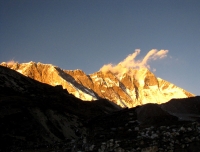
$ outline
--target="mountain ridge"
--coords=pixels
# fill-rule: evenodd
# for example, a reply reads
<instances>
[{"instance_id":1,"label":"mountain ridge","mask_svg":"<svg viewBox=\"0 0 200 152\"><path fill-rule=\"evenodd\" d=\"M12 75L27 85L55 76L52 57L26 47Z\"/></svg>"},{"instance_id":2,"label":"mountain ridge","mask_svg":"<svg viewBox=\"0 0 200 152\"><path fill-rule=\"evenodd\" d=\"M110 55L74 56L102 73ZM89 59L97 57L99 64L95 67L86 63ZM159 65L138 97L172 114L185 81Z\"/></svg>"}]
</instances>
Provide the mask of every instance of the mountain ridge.
<instances>
[{"instance_id":1,"label":"mountain ridge","mask_svg":"<svg viewBox=\"0 0 200 152\"><path fill-rule=\"evenodd\" d=\"M104 151L134 151L138 152L145 151L185 151L190 152L191 150L196 151L200 151L200 123L200 97L192 97L181 99L173 99L168 102L160 104L150 103L137 106L133 108L123 108L106 99L101 99L93 101L84 101L67 92L61 85L52 86L48 84L42 83L6 67L0 66L0 128L1 132L0 137L0 151L78 151L91 151L95 152Z\"/></svg>"},{"instance_id":2,"label":"mountain ridge","mask_svg":"<svg viewBox=\"0 0 200 152\"><path fill-rule=\"evenodd\" d=\"M85 72L79 69L75 70L64 70L56 66L49 64L37 63L33 62L25 63L20 63L8 64L4 62L1 65L15 70L25 75L38 81L52 85L62 85L64 89L68 89L68 92L83 100L95 100L103 98L107 99L122 107L129 107L129 108L148 103L158 103L158 104L166 102L173 98L185 98L194 96L193 94L183 89L178 87L173 84L155 76L152 72L145 68L139 69L129 69L129 72L119 74L115 74L110 71L106 72L98 71L92 74L87 75Z\"/></svg>"}]
</instances>

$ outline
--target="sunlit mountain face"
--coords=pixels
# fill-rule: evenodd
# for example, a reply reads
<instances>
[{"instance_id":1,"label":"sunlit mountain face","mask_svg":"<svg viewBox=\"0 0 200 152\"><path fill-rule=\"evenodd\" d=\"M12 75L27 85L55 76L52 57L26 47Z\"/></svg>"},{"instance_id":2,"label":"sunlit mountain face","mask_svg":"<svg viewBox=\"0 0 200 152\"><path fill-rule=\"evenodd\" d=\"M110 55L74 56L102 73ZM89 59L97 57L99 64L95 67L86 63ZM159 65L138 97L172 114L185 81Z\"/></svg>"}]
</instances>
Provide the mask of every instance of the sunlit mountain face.
<instances>
[{"instance_id":1,"label":"sunlit mountain face","mask_svg":"<svg viewBox=\"0 0 200 152\"><path fill-rule=\"evenodd\" d=\"M143 76L138 79L131 77L125 82L121 80L129 76L128 74L120 78L115 76L112 72L105 73L98 72L88 76L82 70L69 71L65 71L55 66L32 62L24 64L16 64L17 70L25 71L30 74L28 66L35 66L35 72L32 72L32 77L20 73L4 66L0 66L0 142L1 142L0 151L81 151L89 151L93 152L106 151L134 151L138 152L143 151L200 151L200 97L190 97L177 99L173 99L167 102L159 104L153 103L149 103L130 108L124 108L116 102L107 100L102 98L97 90L107 84L108 87L119 86L122 90L143 87L143 89L150 89L153 85L158 87L166 85L161 83L148 69L143 69L138 73ZM34 80L36 78L50 82L56 78L64 81L68 80L70 85L82 90L84 96L86 92L96 99L85 101L78 98L58 83L54 86ZM97 79L98 87L92 82ZM52 70L55 75L48 72ZM23 69L18 67L23 65ZM130 85L132 81L135 85ZM115 99L112 95L111 99ZM132 72L138 72L137 70Z\"/></svg>"},{"instance_id":2,"label":"sunlit mountain face","mask_svg":"<svg viewBox=\"0 0 200 152\"><path fill-rule=\"evenodd\" d=\"M92 74L88 75L82 70L64 70L56 66L49 64L37 63L33 62L25 63L16 63L8 64L4 62L0 65L7 67L16 71L26 76L36 80L53 86L60 85L70 93L80 99L84 100L91 101L103 98L107 99L120 106L129 108L134 107L148 103L157 103L159 104L164 103L174 98L185 98L194 96L193 94L183 89L178 87L173 84L155 76L151 71L146 68L135 69L131 69L123 70L121 73L117 72L117 73L109 71L99 71Z\"/></svg>"}]
</instances>

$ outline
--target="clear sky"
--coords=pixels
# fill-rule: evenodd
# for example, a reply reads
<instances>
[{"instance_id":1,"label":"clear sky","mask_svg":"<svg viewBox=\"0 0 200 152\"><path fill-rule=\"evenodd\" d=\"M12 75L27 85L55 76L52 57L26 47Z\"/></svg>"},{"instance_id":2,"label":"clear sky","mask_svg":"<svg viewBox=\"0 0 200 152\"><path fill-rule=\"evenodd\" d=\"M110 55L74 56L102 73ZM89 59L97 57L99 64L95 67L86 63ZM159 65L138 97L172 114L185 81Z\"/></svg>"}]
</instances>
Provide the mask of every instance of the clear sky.
<instances>
[{"instance_id":1,"label":"clear sky","mask_svg":"<svg viewBox=\"0 0 200 152\"><path fill-rule=\"evenodd\" d=\"M133 55L136 49L140 49L140 53L134 58L135 62L140 62L148 53L151 49L157 49L157 53L161 50L165 51L165 56L158 58L149 58L146 63L154 74L196 95L200 95L200 5L200 0L58 0L0 0L0 62L13 60L21 63L32 61L53 64L67 70L81 69L88 74L98 71L103 65L111 63L115 65L124 60L129 54Z\"/></svg>"}]
</instances>

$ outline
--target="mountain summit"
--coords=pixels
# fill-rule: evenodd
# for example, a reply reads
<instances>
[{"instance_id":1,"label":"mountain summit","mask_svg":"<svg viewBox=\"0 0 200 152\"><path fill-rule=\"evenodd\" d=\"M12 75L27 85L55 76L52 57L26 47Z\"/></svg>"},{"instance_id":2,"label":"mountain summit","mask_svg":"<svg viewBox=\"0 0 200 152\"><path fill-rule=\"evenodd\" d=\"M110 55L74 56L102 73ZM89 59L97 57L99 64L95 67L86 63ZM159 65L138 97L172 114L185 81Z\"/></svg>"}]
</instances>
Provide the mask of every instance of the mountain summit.
<instances>
[{"instance_id":1,"label":"mountain summit","mask_svg":"<svg viewBox=\"0 0 200 152\"><path fill-rule=\"evenodd\" d=\"M106 99L102 99L91 102L84 102L71 94L60 85L52 86L48 84L42 83L21 74L11 69L0 66L0 128L1 132L0 137L0 151L61 151L72 152L83 151L87 152L122 151L148 152L153 151L196 151L200 151L200 97L193 97L181 99L173 99L168 102L161 104L154 104L150 103L130 108L123 108ZM48 77L47 81L51 82L54 78L61 78L55 74L59 75L62 70L52 65L42 65L29 63L29 66L37 66L36 70L38 73L37 77L41 79ZM125 84L118 79L112 72L105 73L99 72L95 74L105 80L110 79L110 88L114 84L123 88ZM72 76L65 77L65 71L62 76L67 80L71 80L68 84L74 84L77 88L81 82L87 84L91 81L82 81L81 77L85 77L85 74L79 70L69 72L80 77L79 81ZM105 84L97 86L92 82L91 89L87 88L87 92L99 87ZM145 89L159 83L152 81L147 86L143 86ZM137 86L134 88L139 88L142 82L137 79ZM51 67L49 70L54 71L52 75L46 71ZM24 68L28 72L32 72L32 76L36 77L31 70ZM93 91L94 95L99 98L98 92ZM47 66L47 69L40 69L39 66ZM86 88L80 84L82 91ZM142 73L144 74L146 70L143 68ZM88 79L92 79L89 75ZM138 77L142 79L145 77Z\"/></svg>"},{"instance_id":2,"label":"mountain summit","mask_svg":"<svg viewBox=\"0 0 200 152\"><path fill-rule=\"evenodd\" d=\"M26 76L36 80L53 86L60 85L70 93L80 99L90 101L99 99L104 98L109 100L113 102L122 107L129 107L129 108L148 103L155 103L159 104L164 103L174 98L185 98L194 96L193 94L183 89L178 87L173 84L155 76L153 73L146 68L136 69L131 69L124 73L118 74L112 73L111 71L105 72L99 71L88 75L81 70L64 70L58 67L51 64L36 63L32 61L28 63L16 63L8 64L4 62L0 64L1 65L7 67L16 71Z\"/></svg>"}]
</instances>

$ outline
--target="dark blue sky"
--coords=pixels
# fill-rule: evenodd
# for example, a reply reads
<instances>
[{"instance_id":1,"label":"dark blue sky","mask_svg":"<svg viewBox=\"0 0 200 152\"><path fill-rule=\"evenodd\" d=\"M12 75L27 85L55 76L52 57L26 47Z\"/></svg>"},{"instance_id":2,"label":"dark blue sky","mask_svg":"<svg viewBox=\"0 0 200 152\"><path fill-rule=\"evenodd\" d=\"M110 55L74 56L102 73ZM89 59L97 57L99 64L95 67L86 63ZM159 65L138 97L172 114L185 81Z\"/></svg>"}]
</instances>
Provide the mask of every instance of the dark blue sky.
<instances>
[{"instance_id":1,"label":"dark blue sky","mask_svg":"<svg viewBox=\"0 0 200 152\"><path fill-rule=\"evenodd\" d=\"M135 59L140 60L152 49L163 50L168 50L167 57L160 59L147 61L152 71L156 68L155 75L173 83L197 95L200 94L200 67L199 69L200 61L200 0L150 0L74 0L0 0L0 62L14 60L20 62L27 62L31 61L54 64L63 69L73 70L74 69L81 69L88 74L98 71L104 64L112 63L117 64L137 49L141 50L140 54Z\"/></svg>"}]
</instances>

